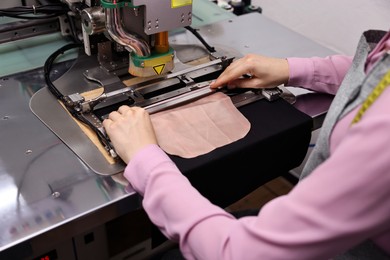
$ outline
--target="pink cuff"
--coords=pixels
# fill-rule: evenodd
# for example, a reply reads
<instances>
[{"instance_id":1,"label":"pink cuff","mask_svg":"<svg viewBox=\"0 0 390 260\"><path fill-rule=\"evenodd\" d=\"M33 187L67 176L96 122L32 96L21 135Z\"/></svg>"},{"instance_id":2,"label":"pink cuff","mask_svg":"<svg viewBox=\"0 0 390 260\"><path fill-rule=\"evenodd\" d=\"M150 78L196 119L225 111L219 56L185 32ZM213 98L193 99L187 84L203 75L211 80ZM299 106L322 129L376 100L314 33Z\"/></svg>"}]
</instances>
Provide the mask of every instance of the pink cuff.
<instances>
[{"instance_id":1,"label":"pink cuff","mask_svg":"<svg viewBox=\"0 0 390 260\"><path fill-rule=\"evenodd\" d=\"M289 66L289 77L288 86L303 87L309 89L310 89L313 84L314 80L314 66L313 62L309 59L305 58L287 58L287 59Z\"/></svg>"},{"instance_id":2,"label":"pink cuff","mask_svg":"<svg viewBox=\"0 0 390 260\"><path fill-rule=\"evenodd\" d=\"M144 195L148 179L153 170L164 162L169 161L171 162L171 160L163 150L156 144L152 144L147 146L142 149L134 156L125 169L124 173L124 177L128 180L134 189L143 196Z\"/></svg>"}]
</instances>

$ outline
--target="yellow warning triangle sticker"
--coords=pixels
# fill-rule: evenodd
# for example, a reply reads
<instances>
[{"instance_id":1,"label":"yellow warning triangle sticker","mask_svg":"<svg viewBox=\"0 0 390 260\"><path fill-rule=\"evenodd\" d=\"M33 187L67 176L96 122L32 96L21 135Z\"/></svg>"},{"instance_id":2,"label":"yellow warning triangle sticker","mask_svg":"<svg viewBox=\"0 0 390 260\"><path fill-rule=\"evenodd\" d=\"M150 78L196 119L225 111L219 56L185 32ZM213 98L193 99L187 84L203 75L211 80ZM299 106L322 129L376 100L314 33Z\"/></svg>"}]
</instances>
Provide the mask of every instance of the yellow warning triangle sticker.
<instances>
[{"instance_id":1,"label":"yellow warning triangle sticker","mask_svg":"<svg viewBox=\"0 0 390 260\"><path fill-rule=\"evenodd\" d=\"M156 73L156 74L160 75L164 69L165 65L166 64L161 64L163 65L154 66L153 68Z\"/></svg>"}]
</instances>

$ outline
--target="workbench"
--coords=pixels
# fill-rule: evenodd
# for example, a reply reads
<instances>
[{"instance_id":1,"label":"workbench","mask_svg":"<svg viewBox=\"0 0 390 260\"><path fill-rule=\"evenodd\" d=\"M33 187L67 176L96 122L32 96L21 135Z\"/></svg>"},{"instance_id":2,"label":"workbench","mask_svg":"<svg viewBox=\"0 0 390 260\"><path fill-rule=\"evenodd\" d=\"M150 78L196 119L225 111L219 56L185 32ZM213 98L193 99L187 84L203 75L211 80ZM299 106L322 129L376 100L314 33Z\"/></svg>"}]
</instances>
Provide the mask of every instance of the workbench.
<instances>
[{"instance_id":1,"label":"workbench","mask_svg":"<svg viewBox=\"0 0 390 260\"><path fill-rule=\"evenodd\" d=\"M142 198L128 187L121 176L101 176L90 169L51 131L32 113L29 104L31 97L45 86L42 67L38 65L34 68L24 68L20 71L6 71L0 80L0 199L0 259L28 259L45 256L49 259L115 259L134 254L134 258L145 256L151 252L149 222L142 208ZM212 202L222 207L226 207L258 187L298 166L306 154L312 131L320 127L332 97L313 93L299 95L293 105L282 99L271 102L264 99L240 108L241 113L248 118L252 126L251 130L245 138L196 158L186 159L172 156L173 160L196 188ZM199 26L199 32L210 44L227 46L242 54L255 53L277 57L295 56L300 57L323 56L334 54L334 52L270 20L258 13L236 16L224 13L220 20ZM56 65L54 79L60 79L77 60L77 52ZM170 35L170 42L177 44L188 44L198 41L185 30ZM127 247L115 245L120 232L121 240L128 241ZM18 49L23 52L28 50Z\"/></svg>"}]
</instances>

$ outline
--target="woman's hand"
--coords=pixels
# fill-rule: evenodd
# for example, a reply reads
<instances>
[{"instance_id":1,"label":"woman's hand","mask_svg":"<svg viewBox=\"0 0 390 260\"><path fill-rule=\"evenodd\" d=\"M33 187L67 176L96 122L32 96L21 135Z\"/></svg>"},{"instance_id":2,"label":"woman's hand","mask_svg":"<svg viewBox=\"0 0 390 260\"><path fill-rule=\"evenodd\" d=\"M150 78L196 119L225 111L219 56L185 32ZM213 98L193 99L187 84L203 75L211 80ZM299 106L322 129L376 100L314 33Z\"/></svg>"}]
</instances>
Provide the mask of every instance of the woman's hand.
<instances>
[{"instance_id":1,"label":"woman's hand","mask_svg":"<svg viewBox=\"0 0 390 260\"><path fill-rule=\"evenodd\" d=\"M157 140L149 114L145 109L138 107L121 106L118 110L110 113L108 118L103 121L103 125L117 153L125 163L129 163L131 159L136 153L137 151L150 144L157 144Z\"/></svg>"},{"instance_id":2,"label":"woman's hand","mask_svg":"<svg viewBox=\"0 0 390 260\"><path fill-rule=\"evenodd\" d=\"M254 54L249 54L239 59L228 66L225 70L210 86L212 88L218 88L227 85L228 88L272 88L288 82L289 76L289 69L287 60L279 58L272 58Z\"/></svg>"}]
</instances>

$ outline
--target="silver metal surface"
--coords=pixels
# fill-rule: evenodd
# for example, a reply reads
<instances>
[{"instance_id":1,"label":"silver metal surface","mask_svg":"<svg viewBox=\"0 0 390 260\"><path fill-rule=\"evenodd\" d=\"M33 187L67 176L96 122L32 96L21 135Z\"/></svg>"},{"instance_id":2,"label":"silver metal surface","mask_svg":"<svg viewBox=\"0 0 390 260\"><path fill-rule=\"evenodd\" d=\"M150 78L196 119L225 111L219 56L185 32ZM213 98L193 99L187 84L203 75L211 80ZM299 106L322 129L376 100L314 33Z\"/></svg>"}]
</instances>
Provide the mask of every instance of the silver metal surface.
<instances>
[{"instance_id":1,"label":"silver metal surface","mask_svg":"<svg viewBox=\"0 0 390 260\"><path fill-rule=\"evenodd\" d=\"M98 6L93 6L95 7L87 8L83 9L81 14L82 24L83 28L84 27L85 31L88 35L92 35L103 32L106 29L105 24L105 14L102 7Z\"/></svg>"},{"instance_id":2,"label":"silver metal surface","mask_svg":"<svg viewBox=\"0 0 390 260\"><path fill-rule=\"evenodd\" d=\"M197 89L183 94L171 99L168 99L160 101L145 107L146 110L151 114L170 108L183 104L187 103L193 100L202 98L215 92L216 91L212 91L209 87L209 83L211 82L205 82L201 84L195 84L193 87Z\"/></svg>"},{"instance_id":3,"label":"silver metal surface","mask_svg":"<svg viewBox=\"0 0 390 260\"><path fill-rule=\"evenodd\" d=\"M35 115L54 133L60 138L62 142L68 146L74 153L74 156L81 156L83 162L95 173L101 175L111 175L121 173L125 166L123 162L119 160L115 163L111 164L98 149L94 143L86 135L76 122L53 96L51 92L46 88L42 88L31 98L30 106Z\"/></svg>"},{"instance_id":4,"label":"silver metal surface","mask_svg":"<svg viewBox=\"0 0 390 260\"><path fill-rule=\"evenodd\" d=\"M50 19L26 20L21 21L17 21L4 24L0 27L0 44L3 43L19 40L27 38L44 34L53 33L59 30L60 26L57 18L52 18Z\"/></svg>"},{"instance_id":5,"label":"silver metal surface","mask_svg":"<svg viewBox=\"0 0 390 260\"><path fill-rule=\"evenodd\" d=\"M51 110L56 101L46 88L35 85L34 78L40 75L39 73L30 74L26 73L23 80L11 78L0 81L0 141L2 149L0 149L0 252L45 233L51 233L68 224L77 225L70 229L65 229L63 233L51 237L52 243L63 238L61 234L76 232L82 233L92 225L97 226L120 215L124 211L130 211L140 207L138 198L133 191L127 191L120 174L109 177L96 174L84 163L48 128L30 111L29 104L31 97L34 93L42 96L46 103L41 109ZM200 27L198 32L212 45L234 50L241 55L249 53L259 53L264 55L280 57L294 56L307 57L316 55L323 56L334 54L332 51L256 13L254 13ZM63 83L61 79L54 81L68 86L66 94L76 93L81 84L87 89L93 89L97 86L81 77L74 77ZM189 32L184 31L170 36L170 41L177 46L198 43L194 36ZM81 150L86 149L95 160L101 160L101 155L94 152L93 144L86 144L87 138L72 136L75 146ZM67 135L74 135L74 128L79 129L70 118L61 117L57 120L65 121L57 128L72 127ZM300 108L310 114L310 106L300 104ZM316 111L313 116L325 113L328 107L324 106L321 111ZM86 62L79 65L82 72L90 65ZM299 96L296 105L301 100ZM135 199L129 202L130 197ZM309 97L306 101L311 102ZM56 104L56 109L60 107Z\"/></svg>"},{"instance_id":6,"label":"silver metal surface","mask_svg":"<svg viewBox=\"0 0 390 260\"><path fill-rule=\"evenodd\" d=\"M252 53L256 53L274 57L289 57L291 56L302 57L323 56L335 54L333 51L283 26L265 17L258 13L250 13L215 23L199 27L198 31L210 45L217 46L224 46L234 50L242 55ZM193 35L189 32L172 35L169 42L183 44L196 42Z\"/></svg>"},{"instance_id":7,"label":"silver metal surface","mask_svg":"<svg viewBox=\"0 0 390 260\"><path fill-rule=\"evenodd\" d=\"M86 165L31 112L28 103L36 86L33 80L19 81L11 78L0 81L0 141L2 148L0 152L0 196L1 200L0 209L0 252L21 242L105 207L117 201L135 194L125 190L126 183L116 181L121 176L105 177L98 176ZM126 211L140 207L140 203L128 203ZM106 214L106 221L110 220Z\"/></svg>"}]
</instances>

